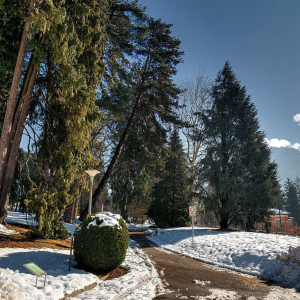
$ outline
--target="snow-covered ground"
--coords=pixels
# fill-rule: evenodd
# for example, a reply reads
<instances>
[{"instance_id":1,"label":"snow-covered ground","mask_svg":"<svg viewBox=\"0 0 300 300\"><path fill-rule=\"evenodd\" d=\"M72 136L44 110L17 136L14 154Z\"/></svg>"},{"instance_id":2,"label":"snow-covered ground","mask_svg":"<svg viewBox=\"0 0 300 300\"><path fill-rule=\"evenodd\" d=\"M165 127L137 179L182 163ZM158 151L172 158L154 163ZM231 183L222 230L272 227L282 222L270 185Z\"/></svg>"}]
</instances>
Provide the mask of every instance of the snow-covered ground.
<instances>
[{"instance_id":1,"label":"snow-covered ground","mask_svg":"<svg viewBox=\"0 0 300 300\"><path fill-rule=\"evenodd\" d=\"M84 299L95 300L111 300L116 299L135 300L139 299L144 300L152 299L155 295L156 288L160 283L156 271L148 257L141 251L132 240L125 259L121 266L128 270L127 274L121 277L106 281L102 281L96 276L90 273L74 268L75 263L72 257L70 272L69 267L70 250L40 249L0 248L0 300L57 300L61 299L65 296L82 289L92 284L96 283L95 287L75 297L69 298L75 300ZM44 285L44 276L39 276L37 287L36 284L36 276L31 273L22 265L33 262L47 272L45 288ZM9 212L7 222L26 224L25 215L15 212ZM6 235L15 233L3 227L0 227L0 234ZM64 224L70 232L74 232L76 225L68 224ZM31 225L32 223L32 218L28 218Z\"/></svg>"},{"instance_id":2,"label":"snow-covered ground","mask_svg":"<svg viewBox=\"0 0 300 300\"><path fill-rule=\"evenodd\" d=\"M138 300L152 299L155 295L156 288L161 285L150 259L131 241L126 258L122 266L129 270L127 275L108 281L102 281L92 274L74 268L75 262L71 260L71 270L68 271L70 250L34 249L0 248L0 300L56 300L92 284L97 284L93 289L68 299L79 300L109 300L113 299ZM194 243L192 243L192 228L175 228L166 230L156 229L157 234L148 238L152 241L163 248L194 258L207 263L244 273L260 276L271 279L289 287L300 288L300 247L300 238L296 237L258 233L234 232L221 232L206 228L195 228L194 235ZM279 299L300 299L299 293L291 290L286 290L274 287L266 299L270 300ZM43 288L43 277L38 278L38 287L36 287L36 277L29 272L22 264L34 262L47 272L46 284ZM9 212L8 222L21 223L26 223L24 215L13 212ZM129 231L151 230L148 225L137 225L129 224ZM15 234L4 227L0 227L0 234ZM76 225L64 224L71 233L75 230ZM226 294L223 298L218 297L215 299L236 299ZM30 217L28 223L33 224Z\"/></svg>"},{"instance_id":3,"label":"snow-covered ground","mask_svg":"<svg viewBox=\"0 0 300 300\"><path fill-rule=\"evenodd\" d=\"M273 280L283 285L295 288L300 289L300 248L296 249L300 244L300 238L298 237L280 235L249 232L241 232L235 231L223 232L199 228L195 228L194 233L194 246L192 240L192 228L177 228L175 229L158 230L157 234L149 237L150 240L161 247L199 260L214 265L231 269L240 272L263 277L263 278Z\"/></svg>"}]
</instances>

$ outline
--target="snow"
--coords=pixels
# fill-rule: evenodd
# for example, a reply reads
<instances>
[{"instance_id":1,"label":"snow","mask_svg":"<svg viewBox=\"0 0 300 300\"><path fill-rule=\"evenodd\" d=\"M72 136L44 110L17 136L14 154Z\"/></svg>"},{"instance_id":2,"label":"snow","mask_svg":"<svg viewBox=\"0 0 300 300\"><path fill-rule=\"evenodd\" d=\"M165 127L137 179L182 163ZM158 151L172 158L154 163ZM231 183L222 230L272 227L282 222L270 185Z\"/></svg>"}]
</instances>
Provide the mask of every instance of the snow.
<instances>
[{"instance_id":1,"label":"snow","mask_svg":"<svg viewBox=\"0 0 300 300\"><path fill-rule=\"evenodd\" d=\"M15 232L17 231L7 229L5 226L0 224L0 235L5 235L18 234L18 232Z\"/></svg>"},{"instance_id":2,"label":"snow","mask_svg":"<svg viewBox=\"0 0 300 300\"><path fill-rule=\"evenodd\" d=\"M114 300L118 299L133 300L149 300L155 297L155 293L161 285L158 275L150 260L137 245L134 241L131 241L122 267L128 270L127 274L121 277L106 281L101 280L93 274L74 268L75 264L72 257L70 271L68 270L70 254L70 250L42 249L0 248L0 300L58 300L71 294L68 300ZM300 275L300 247L300 238L296 237L270 234L241 232L237 231L220 232L209 228L194 228L194 244L192 240L192 232L191 227L166 229L153 229L148 226L152 225L148 223L141 225L128 224L129 231L146 231L155 235L148 237L153 243L163 248L201 261L216 266L272 280L289 287L299 289ZM298 293L290 293L289 289L282 289L276 287L271 290L267 299L300 299ZM30 273L23 265L30 262L34 262L47 272L46 283L44 288L44 276L38 277L38 285L36 286L36 276ZM7 222L26 224L25 215L14 212L9 212ZM211 296L218 295L218 298L210 299L235 299L237 296L228 291L215 290ZM63 224L72 234L78 225L74 224ZM0 234L14 234L4 227L0 227ZM85 291L78 295L72 294L89 286L90 290ZM106 213L104 217L116 219L119 217ZM194 284L209 285L205 280ZM34 223L31 216L28 220L30 224ZM94 283L95 287L90 286Z\"/></svg>"},{"instance_id":3,"label":"snow","mask_svg":"<svg viewBox=\"0 0 300 300\"><path fill-rule=\"evenodd\" d=\"M156 288L160 283L156 271L148 257L139 249L134 241L130 241L130 245L127 252L125 259L121 266L129 272L122 277L107 281L103 281L93 274L74 268L76 263L72 256L70 272L69 267L70 250L61 250L44 248L40 249L4 248L0 248L0 300L58 300L64 297L95 283L95 287L76 296L66 298L75 300L84 299L95 300L93 299L110 300L116 299L137 300L135 299L146 300L151 299L155 296ZM44 276L39 276L36 287L36 277L22 265L33 262L47 272L46 283L44 287ZM17 212L9 212L7 219L8 223L15 223L26 224L25 215ZM77 227L77 225L65 224L66 228L72 233ZM0 227L0 234L13 234L8 229ZM119 217L110 215L111 219ZM29 222L32 222L32 218L29 218Z\"/></svg>"},{"instance_id":4,"label":"snow","mask_svg":"<svg viewBox=\"0 0 300 300\"><path fill-rule=\"evenodd\" d=\"M275 209L271 209L273 215L280 215L278 214L283 215L289 215L290 213L284 210Z\"/></svg>"},{"instance_id":5,"label":"snow","mask_svg":"<svg viewBox=\"0 0 300 300\"><path fill-rule=\"evenodd\" d=\"M127 224L128 230L130 232L144 232L148 230L151 225L147 222L144 224L135 224L131 223ZM152 232L151 230L150 232Z\"/></svg>"},{"instance_id":6,"label":"snow","mask_svg":"<svg viewBox=\"0 0 300 300\"><path fill-rule=\"evenodd\" d=\"M244 273L261 277L266 279L270 279L283 285L295 288L300 289L300 250L298 247L298 256L289 253L295 253L295 249L300 245L300 238L291 236L250 232L231 231L223 232L212 230L197 228L194 229L194 246L192 239L192 228L174 228L156 232L152 231L155 235L147 237L155 244L163 248L198 260L207 263Z\"/></svg>"},{"instance_id":7,"label":"snow","mask_svg":"<svg viewBox=\"0 0 300 300\"><path fill-rule=\"evenodd\" d=\"M106 226L115 226L119 227L119 223L118 220L122 217L118 214L114 214L109 212L101 212L103 213L98 213L94 216L92 216L93 220L93 221L89 223L87 227L89 228L89 226L97 226L101 227ZM99 220L102 223L98 224Z\"/></svg>"}]
</instances>

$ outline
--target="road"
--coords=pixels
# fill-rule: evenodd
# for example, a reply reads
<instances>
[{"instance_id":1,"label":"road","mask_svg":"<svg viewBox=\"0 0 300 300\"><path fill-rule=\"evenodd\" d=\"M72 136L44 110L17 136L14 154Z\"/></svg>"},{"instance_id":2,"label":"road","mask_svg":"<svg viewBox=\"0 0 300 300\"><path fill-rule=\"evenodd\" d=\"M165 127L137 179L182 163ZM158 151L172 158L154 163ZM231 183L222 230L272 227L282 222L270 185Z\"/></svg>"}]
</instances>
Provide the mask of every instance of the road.
<instances>
[{"instance_id":1,"label":"road","mask_svg":"<svg viewBox=\"0 0 300 300\"><path fill-rule=\"evenodd\" d=\"M138 242L140 246L153 263L164 285L165 293L157 295L155 299L210 299L221 300L225 299L232 300L236 299L247 300L254 300L267 299L265 300L285 299L289 300L294 299L300 299L300 295L294 291L278 287L274 287L269 283L252 276L246 276L218 268L213 267L203 263L162 249L151 244L146 238L144 233L130 233L130 238Z\"/></svg>"}]
</instances>

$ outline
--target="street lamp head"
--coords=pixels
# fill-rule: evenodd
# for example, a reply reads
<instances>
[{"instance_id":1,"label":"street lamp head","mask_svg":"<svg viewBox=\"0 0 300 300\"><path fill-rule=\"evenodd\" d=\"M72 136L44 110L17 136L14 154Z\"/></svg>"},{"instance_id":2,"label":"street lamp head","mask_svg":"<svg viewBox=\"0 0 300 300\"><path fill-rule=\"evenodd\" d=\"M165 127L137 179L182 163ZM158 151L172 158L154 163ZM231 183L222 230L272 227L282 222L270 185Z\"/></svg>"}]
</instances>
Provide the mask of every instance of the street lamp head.
<instances>
[{"instance_id":1,"label":"street lamp head","mask_svg":"<svg viewBox=\"0 0 300 300\"><path fill-rule=\"evenodd\" d=\"M91 215L92 207L92 196L93 184L94 176L100 173L98 170L88 170L84 171L90 176L90 193L88 207L88 215Z\"/></svg>"},{"instance_id":2,"label":"street lamp head","mask_svg":"<svg viewBox=\"0 0 300 300\"><path fill-rule=\"evenodd\" d=\"M100 173L100 171L96 170L87 170L85 171L89 176L94 177L96 175Z\"/></svg>"}]
</instances>

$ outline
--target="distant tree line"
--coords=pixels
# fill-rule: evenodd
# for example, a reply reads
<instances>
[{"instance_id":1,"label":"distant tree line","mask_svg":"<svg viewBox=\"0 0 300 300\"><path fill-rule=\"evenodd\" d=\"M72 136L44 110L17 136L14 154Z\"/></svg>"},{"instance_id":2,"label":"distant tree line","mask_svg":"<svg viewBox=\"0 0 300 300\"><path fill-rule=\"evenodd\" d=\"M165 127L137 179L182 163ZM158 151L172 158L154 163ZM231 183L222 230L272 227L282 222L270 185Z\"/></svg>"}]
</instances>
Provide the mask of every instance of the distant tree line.
<instances>
[{"instance_id":1,"label":"distant tree line","mask_svg":"<svg viewBox=\"0 0 300 300\"><path fill-rule=\"evenodd\" d=\"M294 181L291 181L288 177L283 186L282 192L278 200L278 205L279 205L278 209L283 210L283 208L290 213L290 216L294 218L295 224L299 226L300 224L300 178L297 177Z\"/></svg>"}]
</instances>

